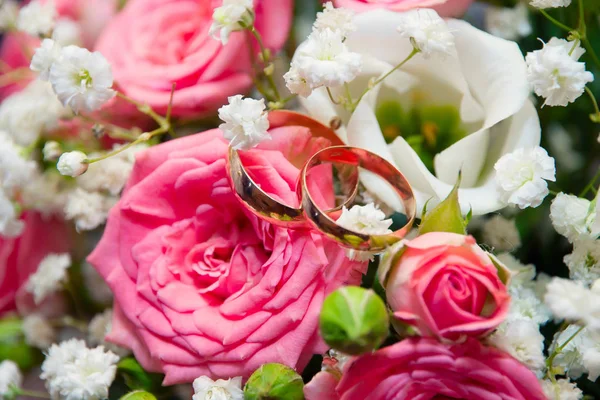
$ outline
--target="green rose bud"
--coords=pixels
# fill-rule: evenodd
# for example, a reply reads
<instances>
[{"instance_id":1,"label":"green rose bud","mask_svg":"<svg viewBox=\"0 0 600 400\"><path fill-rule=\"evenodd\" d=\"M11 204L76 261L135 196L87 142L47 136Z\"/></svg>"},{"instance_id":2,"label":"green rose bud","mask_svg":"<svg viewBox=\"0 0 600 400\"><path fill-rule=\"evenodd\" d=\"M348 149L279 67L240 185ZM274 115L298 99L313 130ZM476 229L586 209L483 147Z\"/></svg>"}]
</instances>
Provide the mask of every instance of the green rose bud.
<instances>
[{"instance_id":1,"label":"green rose bud","mask_svg":"<svg viewBox=\"0 0 600 400\"><path fill-rule=\"evenodd\" d=\"M304 400L303 390L304 384L300 375L291 368L281 364L275 363L270 363L262 366L253 373L248 380L244 389L244 400Z\"/></svg>"},{"instance_id":2,"label":"green rose bud","mask_svg":"<svg viewBox=\"0 0 600 400\"><path fill-rule=\"evenodd\" d=\"M381 345L388 335L389 327L389 316L385 305L381 298L376 295L374 291L354 286L347 286L334 291L325 299L320 316L320 329L322 337L330 347L346 354L357 355L377 349Z\"/></svg>"}]
</instances>

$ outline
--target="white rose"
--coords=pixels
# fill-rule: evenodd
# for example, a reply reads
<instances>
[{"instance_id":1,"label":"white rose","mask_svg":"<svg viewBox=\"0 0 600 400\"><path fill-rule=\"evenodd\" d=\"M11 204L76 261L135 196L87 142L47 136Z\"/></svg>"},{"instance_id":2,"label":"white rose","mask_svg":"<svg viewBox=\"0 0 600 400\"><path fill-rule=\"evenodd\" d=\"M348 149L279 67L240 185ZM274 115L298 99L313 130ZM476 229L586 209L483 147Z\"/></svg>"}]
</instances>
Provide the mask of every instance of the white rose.
<instances>
[{"instance_id":1,"label":"white rose","mask_svg":"<svg viewBox=\"0 0 600 400\"><path fill-rule=\"evenodd\" d=\"M456 49L444 56L433 56L426 60L420 53L365 95L353 114L331 102L324 88L319 89L306 99L301 99L303 105L311 116L327 125L338 116L345 124L336 133L348 144L373 151L396 165L411 183L417 199L419 211L430 198L429 208L448 195L461 170L462 180L459 195L462 209L466 214L470 207L475 215L493 212L505 206L497 192L493 166L500 157L519 148L530 148L540 145L541 130L536 110L528 97L530 92L526 76L526 63L516 43L498 38L477 29L463 21L450 19L446 21L455 38ZM396 33L402 14L381 10L359 14L355 19L357 30L349 35L345 42L349 50L363 55L363 70L349 86L354 98L358 98L372 78L381 77L406 58L412 50L410 40ZM416 110L422 113L433 106L449 106L459 118L457 127L463 134L443 148L428 151L430 170L405 138L400 136L390 138L390 132L386 131L387 143L376 114L382 103L390 101L400 104L406 116ZM363 182L369 191L377 194L388 205L400 211L400 201L383 181L370 174L363 174ZM438 136L439 125L421 124L419 136L412 135L411 140L431 140L431 131L435 141L451 137ZM342 89L332 91L335 97L343 94Z\"/></svg>"}]
</instances>

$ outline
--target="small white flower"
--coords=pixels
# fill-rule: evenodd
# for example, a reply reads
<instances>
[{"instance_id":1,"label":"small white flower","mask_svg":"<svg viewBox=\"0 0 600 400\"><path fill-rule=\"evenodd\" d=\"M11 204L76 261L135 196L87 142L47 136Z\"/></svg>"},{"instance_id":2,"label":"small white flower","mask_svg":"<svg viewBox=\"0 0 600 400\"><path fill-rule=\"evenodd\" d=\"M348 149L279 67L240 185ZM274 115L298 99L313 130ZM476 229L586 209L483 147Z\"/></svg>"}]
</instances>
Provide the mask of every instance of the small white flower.
<instances>
[{"instance_id":1,"label":"small white flower","mask_svg":"<svg viewBox=\"0 0 600 400\"><path fill-rule=\"evenodd\" d=\"M88 158L85 153L78 151L73 151L71 152L67 152L62 154L59 159L57 164L57 168L61 175L76 177L82 175L89 169Z\"/></svg>"},{"instance_id":2,"label":"small white flower","mask_svg":"<svg viewBox=\"0 0 600 400\"><path fill-rule=\"evenodd\" d=\"M521 242L520 237L514 220L505 218L498 214L487 220L484 224L482 230L483 242L498 251L511 251L521 246Z\"/></svg>"},{"instance_id":3,"label":"small white flower","mask_svg":"<svg viewBox=\"0 0 600 400\"><path fill-rule=\"evenodd\" d=\"M496 178L500 193L505 201L509 204L517 206L522 209L529 207L538 207L549 192L546 181L555 181L555 166L554 159L548 156L546 150L540 147L537 147L528 149L520 148L511 153L506 154L497 161L494 167L496 172Z\"/></svg>"},{"instance_id":4,"label":"small white flower","mask_svg":"<svg viewBox=\"0 0 600 400\"><path fill-rule=\"evenodd\" d=\"M582 282L574 281L555 277L547 284L547 291L544 300L556 318L571 321L575 321L585 325L592 332L600 333L600 281L597 281L593 284L591 289L587 289Z\"/></svg>"},{"instance_id":5,"label":"small white flower","mask_svg":"<svg viewBox=\"0 0 600 400\"><path fill-rule=\"evenodd\" d=\"M574 242L573 252L565 256L563 260L569 269L571 279L582 282L587 286L591 286L596 280L600 279L600 241L589 237L582 237Z\"/></svg>"},{"instance_id":6,"label":"small white flower","mask_svg":"<svg viewBox=\"0 0 600 400\"><path fill-rule=\"evenodd\" d=\"M575 43L553 37L549 42L544 44L542 49L528 53L526 57L527 75L529 81L537 95L545 98L544 105L553 106L564 106L580 97L584 90L586 84L594 80L593 74L585 69L585 63L576 61L586 52L580 45Z\"/></svg>"},{"instance_id":7,"label":"small white flower","mask_svg":"<svg viewBox=\"0 0 600 400\"><path fill-rule=\"evenodd\" d=\"M70 115L70 111L62 106L54 93L50 84L40 80L34 80L23 90L13 93L0 104L0 129L7 131L15 142L22 146L28 146L35 142L40 136L58 126L60 118Z\"/></svg>"},{"instance_id":8,"label":"small white flower","mask_svg":"<svg viewBox=\"0 0 600 400\"><path fill-rule=\"evenodd\" d=\"M46 386L53 398L60 398L66 400L78 400L82 399L93 400L104 399L108 397L108 390L116 376L116 365L120 358L111 352L105 352L105 349L101 346L89 350L81 340L72 339L56 345L51 346L42 367L42 373L40 377L46 381Z\"/></svg>"},{"instance_id":9,"label":"small white flower","mask_svg":"<svg viewBox=\"0 0 600 400\"><path fill-rule=\"evenodd\" d=\"M44 350L50 347L54 343L56 336L55 331L51 325L41 316L37 314L31 314L23 319L22 329L25 337L26 343L34 347Z\"/></svg>"},{"instance_id":10,"label":"small white flower","mask_svg":"<svg viewBox=\"0 0 600 400\"><path fill-rule=\"evenodd\" d=\"M45 161L54 161L58 159L61 155L63 152L60 143L59 143L55 141L49 141L45 143L42 151L43 157Z\"/></svg>"},{"instance_id":11,"label":"small white flower","mask_svg":"<svg viewBox=\"0 0 600 400\"><path fill-rule=\"evenodd\" d=\"M4 191L0 190L0 236L11 238L20 236L25 228L24 222L19 219L13 203L6 195Z\"/></svg>"},{"instance_id":12,"label":"small white flower","mask_svg":"<svg viewBox=\"0 0 600 400\"><path fill-rule=\"evenodd\" d=\"M527 36L532 33L532 28L529 22L527 6L524 3L520 2L513 8L490 6L486 8L485 19L486 30L493 35L509 40L516 40Z\"/></svg>"},{"instance_id":13,"label":"small white flower","mask_svg":"<svg viewBox=\"0 0 600 400\"><path fill-rule=\"evenodd\" d=\"M4 0L0 5L0 30L3 31L8 30L14 27L16 23L18 16L19 11L19 7L17 2L13 0Z\"/></svg>"},{"instance_id":14,"label":"small white flower","mask_svg":"<svg viewBox=\"0 0 600 400\"><path fill-rule=\"evenodd\" d=\"M544 343L544 336L540 333L538 325L531 320L523 319L505 321L487 340L492 345L509 354L534 371L541 371L545 365L545 358L543 353Z\"/></svg>"},{"instance_id":15,"label":"small white flower","mask_svg":"<svg viewBox=\"0 0 600 400\"><path fill-rule=\"evenodd\" d=\"M52 39L44 39L40 45L35 51L30 64L30 69L40 73L39 78L44 81L49 79L50 70L55 61L60 57L62 46Z\"/></svg>"},{"instance_id":16,"label":"small white flower","mask_svg":"<svg viewBox=\"0 0 600 400\"><path fill-rule=\"evenodd\" d=\"M581 234L590 234L590 227L595 217L595 214L590 201L576 196L563 193L559 193L552 202L550 210L550 216L553 225L556 231L568 239L572 242L577 239Z\"/></svg>"},{"instance_id":17,"label":"small white flower","mask_svg":"<svg viewBox=\"0 0 600 400\"><path fill-rule=\"evenodd\" d=\"M89 192L81 188L77 188L69 194L64 210L66 219L75 221L76 227L78 231L85 231L95 229L106 221L111 207L116 203L117 199L113 197L104 195L97 192Z\"/></svg>"},{"instance_id":18,"label":"small white flower","mask_svg":"<svg viewBox=\"0 0 600 400\"><path fill-rule=\"evenodd\" d=\"M329 29L334 31L339 30L344 38L350 33L356 30L356 26L353 21L354 15L354 11L344 8L335 8L330 0L324 6L324 11L317 13L317 17L312 30L322 30Z\"/></svg>"},{"instance_id":19,"label":"small white flower","mask_svg":"<svg viewBox=\"0 0 600 400\"><path fill-rule=\"evenodd\" d=\"M78 46L82 44L82 34L80 26L78 23L68 18L60 18L57 22L53 31L52 35L52 39L54 40L62 46L74 45Z\"/></svg>"},{"instance_id":20,"label":"small white flower","mask_svg":"<svg viewBox=\"0 0 600 400\"><path fill-rule=\"evenodd\" d=\"M454 48L454 37L448 28L444 20L433 9L417 9L399 14L401 22L397 29L401 36L412 40L414 46L426 57L428 57L433 54L450 54Z\"/></svg>"},{"instance_id":21,"label":"small white flower","mask_svg":"<svg viewBox=\"0 0 600 400\"><path fill-rule=\"evenodd\" d=\"M75 46L67 46L62 49L59 59L53 64L50 70L50 81L55 92L64 106L69 106L76 113L82 110L93 112L98 109L106 102L115 96L116 92L112 90L113 76L110 64L100 52L91 52L86 49Z\"/></svg>"},{"instance_id":22,"label":"small white flower","mask_svg":"<svg viewBox=\"0 0 600 400\"><path fill-rule=\"evenodd\" d=\"M216 39L219 39L223 45L226 45L232 32L242 30L252 25L254 20L253 0L223 0L222 6L215 9L213 13L213 22L208 33ZM217 32L221 34L217 37Z\"/></svg>"},{"instance_id":23,"label":"small white flower","mask_svg":"<svg viewBox=\"0 0 600 400\"><path fill-rule=\"evenodd\" d=\"M356 205L349 210L344 206L341 215L336 222L340 226L350 230L369 235L382 235L391 233L390 227L393 222L391 219L386 219L386 215L373 204L375 203L370 203L364 206Z\"/></svg>"},{"instance_id":24,"label":"small white flower","mask_svg":"<svg viewBox=\"0 0 600 400\"><path fill-rule=\"evenodd\" d=\"M193 385L195 394L193 395L192 400L244 400L244 394L242 388L242 377L235 377L227 380L219 379L214 381L206 376L202 376L194 380Z\"/></svg>"},{"instance_id":25,"label":"small white flower","mask_svg":"<svg viewBox=\"0 0 600 400\"><path fill-rule=\"evenodd\" d=\"M342 32L328 29L318 31L314 31L303 45L298 49L290 71L284 77L292 93L308 94L308 86L312 90L323 86L330 87L337 87L354 80L361 70L362 66L361 54L350 52L343 42Z\"/></svg>"},{"instance_id":26,"label":"small white flower","mask_svg":"<svg viewBox=\"0 0 600 400\"><path fill-rule=\"evenodd\" d=\"M4 189L7 195L11 195L15 189L23 186L29 180L36 170L36 165L34 161L28 160L23 157L23 148L14 143L11 137L6 132L0 131L0 189Z\"/></svg>"},{"instance_id":27,"label":"small white flower","mask_svg":"<svg viewBox=\"0 0 600 400\"><path fill-rule=\"evenodd\" d=\"M290 69L284 76L286 86L291 93L296 94L303 97L307 97L311 95L312 91L311 87L305 79L301 77L293 62Z\"/></svg>"},{"instance_id":28,"label":"small white flower","mask_svg":"<svg viewBox=\"0 0 600 400\"><path fill-rule=\"evenodd\" d=\"M9 394L9 390L11 386L20 387L22 383L23 379L22 375L16 363L12 361L8 360L0 361L0 400L4 396Z\"/></svg>"},{"instance_id":29,"label":"small white flower","mask_svg":"<svg viewBox=\"0 0 600 400\"><path fill-rule=\"evenodd\" d=\"M45 216L61 215L67 199L68 184L59 174L52 171L48 171L43 173L36 173L34 177L21 189L21 201L24 208L36 210Z\"/></svg>"},{"instance_id":30,"label":"small white flower","mask_svg":"<svg viewBox=\"0 0 600 400\"><path fill-rule=\"evenodd\" d=\"M246 150L256 146L262 141L271 139L268 133L269 125L268 116L265 110L264 99L258 100L247 98L244 99L242 95L228 97L229 104L221 107L218 111L219 117L224 123L218 126L224 132L224 138L230 141L230 146L237 150L241 149Z\"/></svg>"},{"instance_id":31,"label":"small white flower","mask_svg":"<svg viewBox=\"0 0 600 400\"><path fill-rule=\"evenodd\" d=\"M16 25L18 29L27 33L33 36L45 36L50 34L55 24L56 10L53 1L42 2L38 0L35 0L22 7L18 15Z\"/></svg>"},{"instance_id":32,"label":"small white flower","mask_svg":"<svg viewBox=\"0 0 600 400\"><path fill-rule=\"evenodd\" d=\"M30 276L26 286L27 291L33 293L35 303L38 304L48 295L59 290L61 286L67 279L67 270L71 265L71 258L69 254L65 253L61 254L49 254L41 261L36 272Z\"/></svg>"},{"instance_id":33,"label":"small white flower","mask_svg":"<svg viewBox=\"0 0 600 400\"><path fill-rule=\"evenodd\" d=\"M579 389L575 383L571 382L567 379L560 379L555 383L549 380L542 380L542 387L545 395L547 396L548 400L581 400L583 397L583 392Z\"/></svg>"},{"instance_id":34,"label":"small white flower","mask_svg":"<svg viewBox=\"0 0 600 400\"><path fill-rule=\"evenodd\" d=\"M584 354L589 348L593 347L593 343L585 328L575 336L566 344L561 352L555 357L553 365L562 368L570 378L577 379L587 371L583 363ZM552 353L557 345L560 346L564 345L581 327L577 325L569 325L564 331L558 332L554 335L554 339L548 353Z\"/></svg>"},{"instance_id":35,"label":"small white flower","mask_svg":"<svg viewBox=\"0 0 600 400\"><path fill-rule=\"evenodd\" d=\"M108 309L103 312L98 314L90 321L88 329L88 342L94 346L101 345L110 351L121 357L128 355L130 351L112 343L105 341L105 336L109 334L112 328L112 320L113 314L112 309Z\"/></svg>"},{"instance_id":36,"label":"small white flower","mask_svg":"<svg viewBox=\"0 0 600 400\"><path fill-rule=\"evenodd\" d=\"M548 8L567 7L571 4L571 0L530 0L530 5L537 8L542 9Z\"/></svg>"}]
</instances>

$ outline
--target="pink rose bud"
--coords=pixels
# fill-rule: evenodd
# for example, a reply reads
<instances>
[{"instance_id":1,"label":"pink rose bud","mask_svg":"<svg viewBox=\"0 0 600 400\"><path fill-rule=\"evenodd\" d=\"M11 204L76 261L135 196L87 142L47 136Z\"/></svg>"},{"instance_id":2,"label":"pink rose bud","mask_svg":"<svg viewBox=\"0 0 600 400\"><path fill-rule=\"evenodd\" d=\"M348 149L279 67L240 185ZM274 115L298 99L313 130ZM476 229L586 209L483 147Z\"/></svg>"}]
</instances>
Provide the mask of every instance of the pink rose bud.
<instances>
[{"instance_id":1,"label":"pink rose bud","mask_svg":"<svg viewBox=\"0 0 600 400\"><path fill-rule=\"evenodd\" d=\"M382 264L383 275L382 284L385 288L388 302L398 320L414 327L422 336L431 336L452 340L461 340L467 337L479 337L490 333L504 320L509 308L509 296L505 285L509 275L504 266L494 263L488 254L479 247L473 237L448 232L430 232L422 235L413 240L402 243L401 257L388 257Z\"/></svg>"}]
</instances>

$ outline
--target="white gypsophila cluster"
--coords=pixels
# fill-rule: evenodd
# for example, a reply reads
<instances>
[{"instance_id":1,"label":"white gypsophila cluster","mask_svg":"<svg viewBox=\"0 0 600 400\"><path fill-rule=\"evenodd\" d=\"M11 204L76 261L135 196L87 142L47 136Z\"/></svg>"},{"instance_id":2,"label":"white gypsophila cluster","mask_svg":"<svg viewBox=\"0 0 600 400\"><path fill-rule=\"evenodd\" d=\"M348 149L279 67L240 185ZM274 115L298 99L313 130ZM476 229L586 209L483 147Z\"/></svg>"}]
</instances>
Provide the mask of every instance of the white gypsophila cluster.
<instances>
[{"instance_id":1,"label":"white gypsophila cluster","mask_svg":"<svg viewBox=\"0 0 600 400\"><path fill-rule=\"evenodd\" d=\"M15 27L19 12L19 7L17 2L13 0L5 0L0 3L0 30L5 31Z\"/></svg>"},{"instance_id":2,"label":"white gypsophila cluster","mask_svg":"<svg viewBox=\"0 0 600 400\"><path fill-rule=\"evenodd\" d=\"M50 171L42 173L36 173L26 185L21 189L20 200L24 208L36 210L45 216L58 215L62 214L64 208L66 203L69 189L67 184L57 173Z\"/></svg>"},{"instance_id":3,"label":"white gypsophila cluster","mask_svg":"<svg viewBox=\"0 0 600 400\"><path fill-rule=\"evenodd\" d=\"M575 171L581 168L584 164L584 156L574 148L574 140L567 130L561 124L554 123L547 129L549 150L556 160L557 168L561 171L567 173Z\"/></svg>"},{"instance_id":4,"label":"white gypsophila cluster","mask_svg":"<svg viewBox=\"0 0 600 400\"><path fill-rule=\"evenodd\" d=\"M87 171L89 167L88 158L86 154L80 151L70 151L62 154L59 158L57 165L57 169L60 173L62 175L74 177L77 177L83 174Z\"/></svg>"},{"instance_id":5,"label":"white gypsophila cluster","mask_svg":"<svg viewBox=\"0 0 600 400\"><path fill-rule=\"evenodd\" d=\"M94 229L101 225L106 221L109 212L112 207L118 201L115 197L104 195L98 192L90 192L81 188L77 188L68 195L64 211L66 219L75 221L77 231L85 231Z\"/></svg>"},{"instance_id":6,"label":"white gypsophila cluster","mask_svg":"<svg viewBox=\"0 0 600 400\"><path fill-rule=\"evenodd\" d=\"M215 9L212 16L213 21L208 33L215 38L221 41L223 45L226 45L232 32L238 31L250 27L253 23L254 17L253 0L223 0L222 6Z\"/></svg>"},{"instance_id":7,"label":"white gypsophila cluster","mask_svg":"<svg viewBox=\"0 0 600 400\"><path fill-rule=\"evenodd\" d=\"M218 111L219 118L225 123L218 125L224 135L224 138L230 141L230 146L235 149L240 150L247 150L254 147L264 140L268 140L272 137L268 134L269 124L268 115L265 109L264 99L257 100L249 98L245 98L241 95L228 97L229 104L221 107Z\"/></svg>"},{"instance_id":8,"label":"white gypsophila cluster","mask_svg":"<svg viewBox=\"0 0 600 400\"><path fill-rule=\"evenodd\" d=\"M574 241L573 252L565 256L563 260L569 269L571 279L582 282L585 286L591 286L596 280L600 279L600 240L588 237L583 237Z\"/></svg>"},{"instance_id":9,"label":"white gypsophila cluster","mask_svg":"<svg viewBox=\"0 0 600 400\"><path fill-rule=\"evenodd\" d=\"M10 135L4 131L0 131L0 190L4 190L9 195L16 189L25 184L35 172L36 168L35 162L27 159L24 156L25 149L15 143Z\"/></svg>"},{"instance_id":10,"label":"white gypsophila cluster","mask_svg":"<svg viewBox=\"0 0 600 400\"><path fill-rule=\"evenodd\" d=\"M54 343L56 336L55 330L49 322L42 316L38 314L32 314L25 317L22 323L22 327L26 343L34 347L44 350L50 347Z\"/></svg>"},{"instance_id":11,"label":"white gypsophila cluster","mask_svg":"<svg viewBox=\"0 0 600 400\"><path fill-rule=\"evenodd\" d=\"M589 379L595 382L600 372L600 346L588 330L577 325L569 325L565 330L556 333L549 351L551 354L558 345L563 349L555 356L553 363L554 366L562 368L571 379L579 379L584 373L589 373Z\"/></svg>"},{"instance_id":12,"label":"white gypsophila cluster","mask_svg":"<svg viewBox=\"0 0 600 400\"><path fill-rule=\"evenodd\" d=\"M146 144L140 144L131 147L99 163L89 164L87 172L77 178L77 184L82 188L91 192L95 191L106 192L114 196L118 195L122 190L130 175L134 165L136 153L147 148ZM93 153L88 156L94 158L103 155L99 153ZM115 145L112 150L117 151L123 145Z\"/></svg>"},{"instance_id":13,"label":"white gypsophila cluster","mask_svg":"<svg viewBox=\"0 0 600 400\"><path fill-rule=\"evenodd\" d=\"M548 400L579 400L583 399L583 392L578 388L576 384L569 381L569 379L558 379L555 383L550 380L544 380L541 382L542 388Z\"/></svg>"},{"instance_id":14,"label":"white gypsophila cluster","mask_svg":"<svg viewBox=\"0 0 600 400\"><path fill-rule=\"evenodd\" d=\"M586 235L590 233L590 228L594 221L595 217L595 213L591 203L589 200L572 195L561 193L557 194L550 207L550 218L555 229L558 233L567 238L571 243L582 235Z\"/></svg>"},{"instance_id":15,"label":"white gypsophila cluster","mask_svg":"<svg viewBox=\"0 0 600 400\"><path fill-rule=\"evenodd\" d=\"M307 40L298 50L289 70L284 76L288 89L293 93L306 97L314 90L320 87L338 87L355 79L362 69L362 55L350 51L343 41L344 37L341 31L327 28L322 30L316 30L311 33Z\"/></svg>"},{"instance_id":16,"label":"white gypsophila cluster","mask_svg":"<svg viewBox=\"0 0 600 400\"><path fill-rule=\"evenodd\" d=\"M434 54L449 54L453 51L455 44L453 35L450 31L445 21L433 9L416 9L399 14L401 22L397 28L402 37L410 38L413 44L426 58Z\"/></svg>"},{"instance_id":17,"label":"white gypsophila cluster","mask_svg":"<svg viewBox=\"0 0 600 400\"><path fill-rule=\"evenodd\" d=\"M324 11L317 13L317 17L312 30L321 31L329 29L333 31L339 31L344 38L350 33L356 30L356 26L353 20L355 14L352 10L344 8L335 8L331 1L324 4Z\"/></svg>"},{"instance_id":18,"label":"white gypsophila cluster","mask_svg":"<svg viewBox=\"0 0 600 400\"><path fill-rule=\"evenodd\" d=\"M113 293L104 280L93 266L86 262L82 263L82 273L85 286L88 290L91 297L97 304L107 305L111 303L113 299Z\"/></svg>"},{"instance_id":19,"label":"white gypsophila cluster","mask_svg":"<svg viewBox=\"0 0 600 400\"><path fill-rule=\"evenodd\" d=\"M569 321L576 321L584 325L592 332L600 332L600 281L596 281L588 290L582 282L555 277L553 277L546 287L546 292L544 300L554 316L558 319L563 319Z\"/></svg>"},{"instance_id":20,"label":"white gypsophila cluster","mask_svg":"<svg viewBox=\"0 0 600 400\"><path fill-rule=\"evenodd\" d=\"M91 52L87 49L71 45L61 49L59 57L52 65L50 69L49 80L58 98L64 106L68 106L76 113L83 111L95 111L117 94L112 88L113 78L111 66L104 56L98 52Z\"/></svg>"},{"instance_id":21,"label":"white gypsophila cluster","mask_svg":"<svg viewBox=\"0 0 600 400\"><path fill-rule=\"evenodd\" d=\"M509 269L511 274L510 286L521 286L530 284L535 278L536 272L536 267L532 264L523 264L516 258L511 254L507 252L503 252L495 256L501 263Z\"/></svg>"},{"instance_id":22,"label":"white gypsophila cluster","mask_svg":"<svg viewBox=\"0 0 600 400\"><path fill-rule=\"evenodd\" d=\"M53 64L60 58L62 47L56 40L45 38L35 51L32 57L30 65L31 70L39 73L39 78L44 81L48 81L50 76L50 70Z\"/></svg>"},{"instance_id":23,"label":"white gypsophila cluster","mask_svg":"<svg viewBox=\"0 0 600 400\"><path fill-rule=\"evenodd\" d=\"M571 4L571 0L530 0L530 5L539 9L552 8L563 7L567 7Z\"/></svg>"},{"instance_id":24,"label":"white gypsophila cluster","mask_svg":"<svg viewBox=\"0 0 600 400\"><path fill-rule=\"evenodd\" d=\"M111 351L120 357L124 357L131 353L129 350L114 344L106 341L105 338L110 332L112 328L112 320L113 314L112 309L108 309L103 312L96 315L94 317L90 322L88 328L88 343L93 346L102 345L108 350Z\"/></svg>"},{"instance_id":25,"label":"white gypsophila cluster","mask_svg":"<svg viewBox=\"0 0 600 400\"><path fill-rule=\"evenodd\" d=\"M0 105L0 129L5 130L13 139L18 144L22 146L29 146L35 142L42 134L58 127L59 119L70 115L69 110L64 107L56 97L50 84L39 80L35 80L30 83L22 90L12 94L2 101Z\"/></svg>"},{"instance_id":26,"label":"white gypsophila cluster","mask_svg":"<svg viewBox=\"0 0 600 400\"><path fill-rule=\"evenodd\" d=\"M11 387L20 387L22 383L23 379L22 375L17 364L10 360L5 360L0 362L0 399L9 394Z\"/></svg>"},{"instance_id":27,"label":"white gypsophila cluster","mask_svg":"<svg viewBox=\"0 0 600 400\"><path fill-rule=\"evenodd\" d=\"M586 84L594 80L593 74L585 69L585 63L577 61L586 51L577 43L554 37L544 45L542 49L531 52L526 55L527 77L535 93L545 99L544 105L553 106L565 106L574 101L583 94Z\"/></svg>"},{"instance_id":28,"label":"white gypsophila cluster","mask_svg":"<svg viewBox=\"0 0 600 400\"><path fill-rule=\"evenodd\" d=\"M533 148L520 148L501 157L495 164L496 178L498 189L502 199L508 204L516 206L522 209L529 207L536 207L540 205L549 192L546 181L555 181L555 164L554 159L547 154L546 150L538 146Z\"/></svg>"},{"instance_id":29,"label":"white gypsophila cluster","mask_svg":"<svg viewBox=\"0 0 600 400\"><path fill-rule=\"evenodd\" d=\"M520 236L514 220L505 218L501 215L497 214L492 217L485 222L482 228L482 235L484 243L490 246L497 251L511 251L521 246Z\"/></svg>"},{"instance_id":30,"label":"white gypsophila cluster","mask_svg":"<svg viewBox=\"0 0 600 400\"><path fill-rule=\"evenodd\" d=\"M509 40L516 40L527 36L532 33L532 27L529 21L529 13L527 7L524 3L520 2L513 8L490 6L485 9L485 27L487 31L493 35Z\"/></svg>"},{"instance_id":31,"label":"white gypsophila cluster","mask_svg":"<svg viewBox=\"0 0 600 400\"><path fill-rule=\"evenodd\" d=\"M369 235L382 235L391 233L390 227L393 222L391 219L386 219L386 215L376 207L374 203L370 203L364 206L356 205L349 209L344 206L341 215L336 221L338 225L344 228L364 234Z\"/></svg>"},{"instance_id":32,"label":"white gypsophila cluster","mask_svg":"<svg viewBox=\"0 0 600 400\"><path fill-rule=\"evenodd\" d=\"M236 377L225 380L221 379L214 381L206 376L202 376L194 380L193 387L195 393L192 398L192 400L219 400L223 399L228 400L244 400L244 393L242 389L242 377Z\"/></svg>"},{"instance_id":33,"label":"white gypsophila cluster","mask_svg":"<svg viewBox=\"0 0 600 400\"><path fill-rule=\"evenodd\" d=\"M33 36L48 36L53 30L57 13L53 1L42 2L39 0L34 0L22 7L17 17L16 26L18 30L25 32Z\"/></svg>"},{"instance_id":34,"label":"white gypsophila cluster","mask_svg":"<svg viewBox=\"0 0 600 400\"><path fill-rule=\"evenodd\" d=\"M46 256L40 263L36 272L30 276L26 286L27 291L33 294L35 303L39 304L46 296L59 290L64 282L67 280L67 270L71 265L71 259L70 255L66 253L60 254L53 253Z\"/></svg>"},{"instance_id":35,"label":"white gypsophila cluster","mask_svg":"<svg viewBox=\"0 0 600 400\"><path fill-rule=\"evenodd\" d=\"M80 46L82 43L82 33L80 25L76 22L68 18L60 18L56 23L52 35L52 39L62 46L66 46L73 45Z\"/></svg>"},{"instance_id":36,"label":"white gypsophila cluster","mask_svg":"<svg viewBox=\"0 0 600 400\"><path fill-rule=\"evenodd\" d=\"M41 378L46 381L46 386L52 397L56 399L71 400L100 400L108 397L108 390L115 378L119 357L110 351L106 352L102 345L92 349L87 348L83 340L72 339L51 346L42 367Z\"/></svg>"},{"instance_id":37,"label":"white gypsophila cluster","mask_svg":"<svg viewBox=\"0 0 600 400\"><path fill-rule=\"evenodd\" d=\"M545 365L545 358L543 352L544 344L544 338L539 329L539 325L530 320L524 319L508 320L501 324L495 332L487 338L487 342L493 346L511 355L525 365L531 370L540 374Z\"/></svg>"},{"instance_id":38,"label":"white gypsophila cluster","mask_svg":"<svg viewBox=\"0 0 600 400\"><path fill-rule=\"evenodd\" d=\"M20 220L16 210L15 205L6 195L4 191L0 190L0 235L7 238L17 237L21 235L25 227L24 222Z\"/></svg>"}]
</instances>

